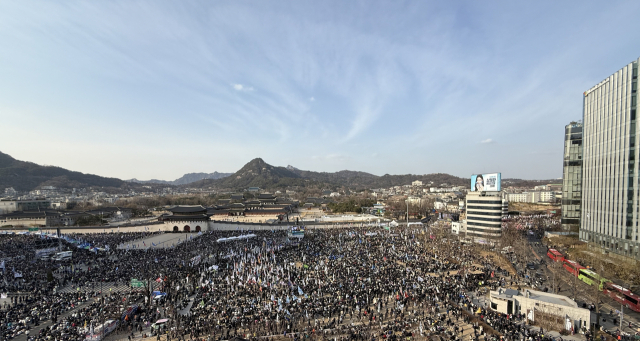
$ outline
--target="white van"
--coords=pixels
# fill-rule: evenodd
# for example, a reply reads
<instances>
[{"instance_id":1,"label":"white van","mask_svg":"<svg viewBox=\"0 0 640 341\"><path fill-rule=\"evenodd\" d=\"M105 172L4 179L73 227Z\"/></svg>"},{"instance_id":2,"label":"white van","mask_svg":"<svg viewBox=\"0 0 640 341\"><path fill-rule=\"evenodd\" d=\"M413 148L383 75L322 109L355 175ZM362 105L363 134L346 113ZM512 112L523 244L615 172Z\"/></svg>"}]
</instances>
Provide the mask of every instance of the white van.
<instances>
[{"instance_id":1,"label":"white van","mask_svg":"<svg viewBox=\"0 0 640 341\"><path fill-rule=\"evenodd\" d=\"M53 260L58 261L68 260L72 258L72 251L65 251L63 252L59 252L55 254L52 258Z\"/></svg>"}]
</instances>

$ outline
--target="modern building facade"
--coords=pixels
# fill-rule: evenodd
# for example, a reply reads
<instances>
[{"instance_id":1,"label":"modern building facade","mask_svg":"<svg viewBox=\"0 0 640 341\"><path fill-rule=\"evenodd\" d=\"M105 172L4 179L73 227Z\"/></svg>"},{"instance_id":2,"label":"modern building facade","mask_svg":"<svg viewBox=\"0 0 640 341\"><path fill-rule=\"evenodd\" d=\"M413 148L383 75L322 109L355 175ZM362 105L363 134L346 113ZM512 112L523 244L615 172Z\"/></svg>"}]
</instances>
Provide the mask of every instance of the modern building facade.
<instances>
[{"instance_id":1,"label":"modern building facade","mask_svg":"<svg viewBox=\"0 0 640 341\"><path fill-rule=\"evenodd\" d=\"M561 221L563 230L578 232L580 225L580 217L582 185L582 136L583 128L581 122L572 122L565 127L564 151L563 166L563 176L561 210L562 210Z\"/></svg>"},{"instance_id":2,"label":"modern building facade","mask_svg":"<svg viewBox=\"0 0 640 341\"><path fill-rule=\"evenodd\" d=\"M527 191L529 192L513 193L506 193L505 198L510 202L535 203L546 203L555 202L556 198L556 193L551 191Z\"/></svg>"},{"instance_id":3,"label":"modern building facade","mask_svg":"<svg viewBox=\"0 0 640 341\"><path fill-rule=\"evenodd\" d=\"M638 199L638 152L640 148L636 148L637 123L636 118L638 59L627 65L584 93L583 116L583 152L582 192L580 230L580 239L597 244L608 251L640 259L640 248L638 230L640 207Z\"/></svg>"},{"instance_id":4,"label":"modern building facade","mask_svg":"<svg viewBox=\"0 0 640 341\"><path fill-rule=\"evenodd\" d=\"M488 239L497 239L501 237L503 202L501 192L487 192L476 191L468 193L466 198L467 222L467 238L490 240Z\"/></svg>"},{"instance_id":5,"label":"modern building facade","mask_svg":"<svg viewBox=\"0 0 640 341\"><path fill-rule=\"evenodd\" d=\"M22 200L0 200L0 214L5 214L18 211L32 211L45 210L51 208L51 201L46 199Z\"/></svg>"},{"instance_id":6,"label":"modern building facade","mask_svg":"<svg viewBox=\"0 0 640 341\"><path fill-rule=\"evenodd\" d=\"M583 331L589 328L591 324L591 314L590 310L584 308L580 308L576 302L568 297L551 293L531 290L527 289L521 292L517 290L500 288L496 291L490 291L490 306L492 310L505 314L516 314L521 313L528 317L527 319L533 321L540 320L554 316L559 317L558 320L566 330Z\"/></svg>"}]
</instances>

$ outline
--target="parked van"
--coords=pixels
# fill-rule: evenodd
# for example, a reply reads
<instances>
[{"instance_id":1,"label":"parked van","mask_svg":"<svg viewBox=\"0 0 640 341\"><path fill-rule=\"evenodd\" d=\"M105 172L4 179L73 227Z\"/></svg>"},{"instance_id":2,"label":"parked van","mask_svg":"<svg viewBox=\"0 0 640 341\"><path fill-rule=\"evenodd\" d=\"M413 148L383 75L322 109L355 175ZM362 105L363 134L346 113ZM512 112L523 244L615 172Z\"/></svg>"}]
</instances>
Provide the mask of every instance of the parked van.
<instances>
[{"instance_id":1,"label":"parked van","mask_svg":"<svg viewBox=\"0 0 640 341\"><path fill-rule=\"evenodd\" d=\"M72 258L72 251L65 251L63 252L59 252L54 255L52 259L56 261L59 261L68 260Z\"/></svg>"}]
</instances>

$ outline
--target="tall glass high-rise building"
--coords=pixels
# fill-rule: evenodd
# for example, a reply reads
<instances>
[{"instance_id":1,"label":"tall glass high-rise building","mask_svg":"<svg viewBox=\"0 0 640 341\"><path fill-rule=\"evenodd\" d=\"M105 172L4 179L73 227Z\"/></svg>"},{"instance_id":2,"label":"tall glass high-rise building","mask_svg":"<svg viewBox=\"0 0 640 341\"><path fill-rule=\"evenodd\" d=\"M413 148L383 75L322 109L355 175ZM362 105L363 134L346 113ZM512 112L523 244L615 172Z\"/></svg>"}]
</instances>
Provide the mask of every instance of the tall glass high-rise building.
<instances>
[{"instance_id":1,"label":"tall glass high-rise building","mask_svg":"<svg viewBox=\"0 0 640 341\"><path fill-rule=\"evenodd\" d=\"M612 252L640 259L638 224L640 220L639 212L640 206L639 200L638 163L639 158L636 140L638 126L636 120L638 69L639 59L627 65L584 93L583 120L583 159L580 239L597 244Z\"/></svg>"},{"instance_id":2,"label":"tall glass high-rise building","mask_svg":"<svg viewBox=\"0 0 640 341\"><path fill-rule=\"evenodd\" d=\"M563 230L578 232L580 225L580 212L582 185L582 122L572 122L565 127L562 193L562 205L561 209L562 213L561 222Z\"/></svg>"}]
</instances>

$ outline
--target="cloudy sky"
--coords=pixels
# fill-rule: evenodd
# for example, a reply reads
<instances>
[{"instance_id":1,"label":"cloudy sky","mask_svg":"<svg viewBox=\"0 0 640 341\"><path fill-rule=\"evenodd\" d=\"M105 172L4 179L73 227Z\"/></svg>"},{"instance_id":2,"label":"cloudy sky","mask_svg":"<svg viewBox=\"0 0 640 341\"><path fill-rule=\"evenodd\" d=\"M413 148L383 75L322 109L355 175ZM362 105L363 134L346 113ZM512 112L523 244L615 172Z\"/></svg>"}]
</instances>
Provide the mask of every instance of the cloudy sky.
<instances>
[{"instance_id":1,"label":"cloudy sky","mask_svg":"<svg viewBox=\"0 0 640 341\"><path fill-rule=\"evenodd\" d=\"M582 117L582 92L640 56L640 2L552 1L214 1L125 1L0 1L0 150L18 159L111 177L174 179L188 172L233 172L257 156L271 164L318 171L359 170L381 175L444 172L464 177L477 172L501 171L504 178L561 178L563 126Z\"/></svg>"}]
</instances>

